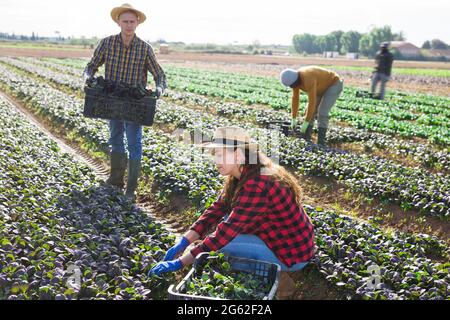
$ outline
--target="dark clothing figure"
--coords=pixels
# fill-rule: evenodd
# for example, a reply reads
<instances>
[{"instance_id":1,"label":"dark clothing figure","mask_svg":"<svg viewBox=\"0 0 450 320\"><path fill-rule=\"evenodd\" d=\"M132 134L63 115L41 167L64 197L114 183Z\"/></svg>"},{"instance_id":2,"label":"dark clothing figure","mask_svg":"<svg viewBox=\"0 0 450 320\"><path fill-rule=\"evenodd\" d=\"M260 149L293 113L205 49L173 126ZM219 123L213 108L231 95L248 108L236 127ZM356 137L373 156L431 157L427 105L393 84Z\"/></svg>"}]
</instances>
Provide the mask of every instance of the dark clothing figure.
<instances>
[{"instance_id":1,"label":"dark clothing figure","mask_svg":"<svg viewBox=\"0 0 450 320\"><path fill-rule=\"evenodd\" d=\"M385 93L385 86L387 82L390 78L393 61L393 55L388 49L387 44L383 44L380 51L376 54L376 63L375 72L373 73L371 90L372 96L374 96L378 82L381 82L380 87L380 92L378 98L383 101Z\"/></svg>"}]
</instances>

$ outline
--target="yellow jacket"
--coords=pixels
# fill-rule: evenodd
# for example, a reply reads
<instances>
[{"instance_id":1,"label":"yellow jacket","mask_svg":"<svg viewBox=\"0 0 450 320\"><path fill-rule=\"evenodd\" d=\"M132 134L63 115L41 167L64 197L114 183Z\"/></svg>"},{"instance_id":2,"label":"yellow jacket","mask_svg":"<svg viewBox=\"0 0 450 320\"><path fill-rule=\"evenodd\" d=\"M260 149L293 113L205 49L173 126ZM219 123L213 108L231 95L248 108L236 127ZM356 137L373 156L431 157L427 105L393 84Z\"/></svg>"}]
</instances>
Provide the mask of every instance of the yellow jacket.
<instances>
[{"instance_id":1,"label":"yellow jacket","mask_svg":"<svg viewBox=\"0 0 450 320\"><path fill-rule=\"evenodd\" d=\"M336 83L340 78L336 73L317 66L308 66L306 67L301 67L298 71L300 79L300 84L293 88L292 107L292 117L293 119L297 118L299 103L299 91L301 90L308 94L308 107L307 105L305 120L311 122L313 119L317 106L317 99L321 97L329 87Z\"/></svg>"}]
</instances>

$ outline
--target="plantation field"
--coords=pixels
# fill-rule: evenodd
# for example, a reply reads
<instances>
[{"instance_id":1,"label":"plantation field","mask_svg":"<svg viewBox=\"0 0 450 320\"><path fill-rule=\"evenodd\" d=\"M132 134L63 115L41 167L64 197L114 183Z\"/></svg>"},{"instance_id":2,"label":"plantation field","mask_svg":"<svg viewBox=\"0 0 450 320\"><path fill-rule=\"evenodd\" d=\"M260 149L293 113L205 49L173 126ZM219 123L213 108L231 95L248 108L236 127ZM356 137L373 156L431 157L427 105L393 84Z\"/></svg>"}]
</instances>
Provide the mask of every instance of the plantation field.
<instances>
[{"instance_id":1,"label":"plantation field","mask_svg":"<svg viewBox=\"0 0 450 320\"><path fill-rule=\"evenodd\" d=\"M104 186L90 169L65 154L43 133L35 128L5 100L0 100L1 174L0 196L0 299L165 299L168 284L175 281L175 277L147 278L147 272L176 237L138 208L152 205L158 215L176 221L181 234L217 197L222 181L209 157L191 142L186 143L172 134L176 129L183 129L190 137L195 131L210 137L218 126L236 125L246 128L275 157L299 179L305 194L305 208L314 225L318 250L314 260L305 270L294 273L298 288L292 299L450 299L449 226L450 204L450 99L447 95L414 94L389 90L385 101L356 97L357 88L348 84L332 111L327 149L317 148L296 137L285 136L273 128L272 124L290 119L290 91L280 85L277 77L238 73L163 62L163 67L168 77L169 89L158 103L154 126L143 128L143 172L138 191L138 206L133 206L115 191ZM0 57L0 89L39 118L48 128L82 149L97 161L107 161L109 131L106 121L89 119L82 116L84 94L81 73L86 63L86 59L22 58ZM77 267L81 274L81 287L67 288L67 269ZM412 77L432 76L446 82L449 74L417 74L405 68L405 76ZM379 281L375 286L368 285L371 266L377 266ZM302 95L300 113L304 111L307 99ZM278 150L271 149L275 140L279 145Z\"/></svg>"}]
</instances>

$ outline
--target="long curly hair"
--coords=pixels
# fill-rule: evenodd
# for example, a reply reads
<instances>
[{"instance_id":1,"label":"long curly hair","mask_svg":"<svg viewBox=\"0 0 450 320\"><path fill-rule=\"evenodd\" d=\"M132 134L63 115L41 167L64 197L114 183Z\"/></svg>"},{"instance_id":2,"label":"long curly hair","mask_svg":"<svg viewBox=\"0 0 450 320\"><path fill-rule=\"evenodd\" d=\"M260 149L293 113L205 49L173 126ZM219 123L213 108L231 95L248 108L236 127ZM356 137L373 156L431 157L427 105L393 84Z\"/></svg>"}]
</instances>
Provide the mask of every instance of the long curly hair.
<instances>
[{"instance_id":1,"label":"long curly hair","mask_svg":"<svg viewBox=\"0 0 450 320\"><path fill-rule=\"evenodd\" d=\"M267 174L275 181L279 182L283 185L289 188L294 195L297 205L301 207L303 199L303 191L297 179L283 167L276 164L261 151L247 148L238 147L234 147L234 151L240 148L244 151L245 157L245 162L240 167L241 172L245 170L245 174L238 179L231 175L226 178L221 195L222 199L228 208L233 208L236 204L237 196L242 188L249 179L261 174Z\"/></svg>"}]
</instances>

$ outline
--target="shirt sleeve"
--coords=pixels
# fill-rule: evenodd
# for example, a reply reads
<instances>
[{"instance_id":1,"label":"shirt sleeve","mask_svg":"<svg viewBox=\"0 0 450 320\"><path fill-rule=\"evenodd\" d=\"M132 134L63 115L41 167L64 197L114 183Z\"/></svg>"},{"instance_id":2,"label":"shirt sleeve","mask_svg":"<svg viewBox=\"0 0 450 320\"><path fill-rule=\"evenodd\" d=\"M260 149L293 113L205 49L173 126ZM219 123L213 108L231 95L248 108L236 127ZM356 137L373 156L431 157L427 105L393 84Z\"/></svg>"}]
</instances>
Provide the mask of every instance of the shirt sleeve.
<instances>
[{"instance_id":1,"label":"shirt sleeve","mask_svg":"<svg viewBox=\"0 0 450 320\"><path fill-rule=\"evenodd\" d=\"M191 250L191 254L195 257L202 252L216 251L227 245L230 242L238 235L248 233L249 230L254 230L256 225L258 224L264 213L267 209L267 203L266 192L264 192L264 184L253 179L252 179L246 182L241 191L236 201L236 204L227 220L218 225L214 233L205 238L202 242Z\"/></svg>"},{"instance_id":2,"label":"shirt sleeve","mask_svg":"<svg viewBox=\"0 0 450 320\"><path fill-rule=\"evenodd\" d=\"M300 92L299 88L295 88L293 89L292 104L291 112L292 114L292 118L295 119L297 118L299 106L299 98Z\"/></svg>"},{"instance_id":3,"label":"shirt sleeve","mask_svg":"<svg viewBox=\"0 0 450 320\"><path fill-rule=\"evenodd\" d=\"M83 73L93 77L95 73L96 73L101 65L103 65L104 61L105 61L106 43L105 39L102 39L99 43L94 52L94 54L92 58L85 68Z\"/></svg>"},{"instance_id":4,"label":"shirt sleeve","mask_svg":"<svg viewBox=\"0 0 450 320\"><path fill-rule=\"evenodd\" d=\"M226 210L226 206L223 200L221 195L209 208L205 210L198 220L189 228L198 233L202 238L206 233L213 225L217 224L220 219L224 217L227 212Z\"/></svg>"},{"instance_id":5,"label":"shirt sleeve","mask_svg":"<svg viewBox=\"0 0 450 320\"><path fill-rule=\"evenodd\" d=\"M163 70L157 61L156 57L153 50L151 46L149 45L148 47L146 65L147 65L147 69L153 76L155 83L157 87L161 87L164 91L167 87L167 85L166 76Z\"/></svg>"},{"instance_id":6,"label":"shirt sleeve","mask_svg":"<svg viewBox=\"0 0 450 320\"><path fill-rule=\"evenodd\" d=\"M309 88L307 88L308 100L308 106L307 106L305 119L306 121L311 123L312 119L313 120L317 105L317 81L314 79Z\"/></svg>"}]
</instances>

